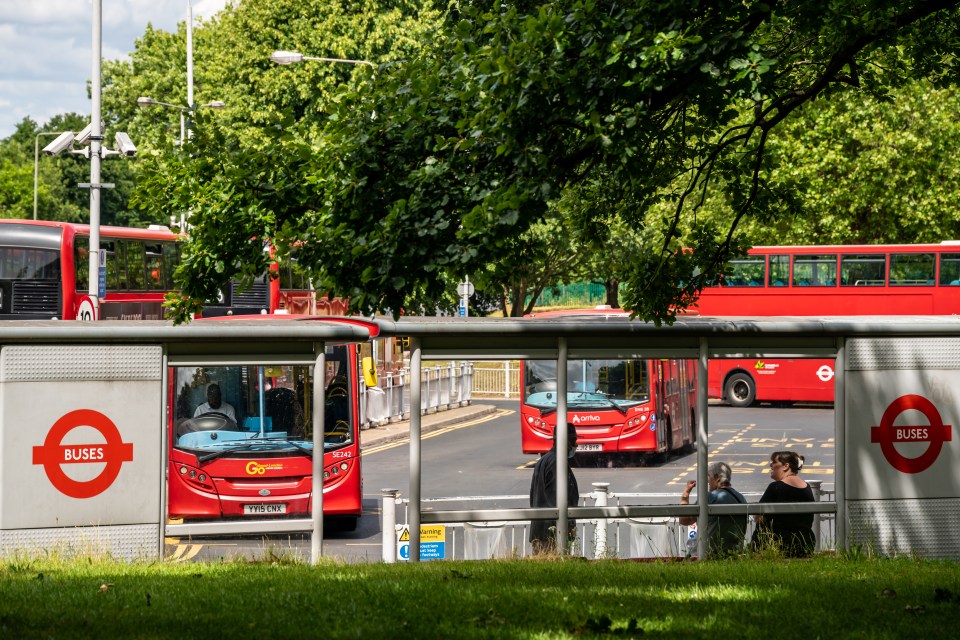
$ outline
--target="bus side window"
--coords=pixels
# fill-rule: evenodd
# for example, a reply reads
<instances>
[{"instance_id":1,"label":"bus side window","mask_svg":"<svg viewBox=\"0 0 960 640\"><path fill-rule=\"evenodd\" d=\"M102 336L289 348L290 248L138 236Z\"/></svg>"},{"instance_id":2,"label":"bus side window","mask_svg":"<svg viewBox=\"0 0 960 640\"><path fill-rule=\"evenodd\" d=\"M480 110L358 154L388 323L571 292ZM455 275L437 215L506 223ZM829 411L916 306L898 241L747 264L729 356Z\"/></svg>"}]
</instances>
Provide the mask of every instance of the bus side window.
<instances>
[{"instance_id":1,"label":"bus side window","mask_svg":"<svg viewBox=\"0 0 960 640\"><path fill-rule=\"evenodd\" d=\"M939 285L956 286L960 285L960 253L943 253L940 257Z\"/></svg>"},{"instance_id":2,"label":"bus side window","mask_svg":"<svg viewBox=\"0 0 960 640\"><path fill-rule=\"evenodd\" d=\"M106 241L101 241L101 251L105 252L106 274L106 289L115 291L120 288L120 271L122 267L122 254L118 254L118 249L122 248L116 240L108 240Z\"/></svg>"},{"instance_id":3,"label":"bus side window","mask_svg":"<svg viewBox=\"0 0 960 640\"><path fill-rule=\"evenodd\" d=\"M145 276L145 251L143 243L139 241L128 240L126 243L126 255L128 286L128 290L142 290L146 289Z\"/></svg>"},{"instance_id":4,"label":"bus side window","mask_svg":"<svg viewBox=\"0 0 960 640\"><path fill-rule=\"evenodd\" d=\"M163 290L163 264L162 247L158 242L145 245L145 251L146 289L151 290Z\"/></svg>"},{"instance_id":5,"label":"bus side window","mask_svg":"<svg viewBox=\"0 0 960 640\"><path fill-rule=\"evenodd\" d=\"M773 286L784 286L789 282L790 266L790 255L771 255L769 258L769 276L768 285Z\"/></svg>"},{"instance_id":6,"label":"bus side window","mask_svg":"<svg viewBox=\"0 0 960 640\"><path fill-rule=\"evenodd\" d=\"M912 253L908 254L890 254L890 286L925 286L933 284L933 280L935 260L933 254L925 253Z\"/></svg>"},{"instance_id":7,"label":"bus side window","mask_svg":"<svg viewBox=\"0 0 960 640\"><path fill-rule=\"evenodd\" d=\"M162 275L162 289L169 291L174 289L173 275L180 262L180 249L178 243L174 242L164 242L162 245L163 263L161 271Z\"/></svg>"},{"instance_id":8,"label":"bus side window","mask_svg":"<svg viewBox=\"0 0 960 640\"><path fill-rule=\"evenodd\" d=\"M87 236L75 236L74 249L75 289L79 292L88 292L89 259L89 240Z\"/></svg>"}]
</instances>

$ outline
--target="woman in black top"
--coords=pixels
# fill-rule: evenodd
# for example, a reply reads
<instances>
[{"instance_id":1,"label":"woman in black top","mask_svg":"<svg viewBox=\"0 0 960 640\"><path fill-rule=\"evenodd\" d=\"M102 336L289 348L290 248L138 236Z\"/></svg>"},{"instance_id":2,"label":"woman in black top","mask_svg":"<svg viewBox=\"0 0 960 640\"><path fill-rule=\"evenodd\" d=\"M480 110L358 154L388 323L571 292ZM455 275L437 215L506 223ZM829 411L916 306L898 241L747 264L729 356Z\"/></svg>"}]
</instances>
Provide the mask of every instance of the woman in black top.
<instances>
[{"instance_id":1,"label":"woman in black top","mask_svg":"<svg viewBox=\"0 0 960 640\"><path fill-rule=\"evenodd\" d=\"M814 519L813 514L767 514L755 516L757 527L753 539L754 550L776 545L787 557L801 557L811 554L815 547L815 536L812 528ZM815 502L815 498L810 486L798 476L804 460L803 456L791 451L778 451L771 454L770 476L774 481L768 486L759 503Z\"/></svg>"}]
</instances>

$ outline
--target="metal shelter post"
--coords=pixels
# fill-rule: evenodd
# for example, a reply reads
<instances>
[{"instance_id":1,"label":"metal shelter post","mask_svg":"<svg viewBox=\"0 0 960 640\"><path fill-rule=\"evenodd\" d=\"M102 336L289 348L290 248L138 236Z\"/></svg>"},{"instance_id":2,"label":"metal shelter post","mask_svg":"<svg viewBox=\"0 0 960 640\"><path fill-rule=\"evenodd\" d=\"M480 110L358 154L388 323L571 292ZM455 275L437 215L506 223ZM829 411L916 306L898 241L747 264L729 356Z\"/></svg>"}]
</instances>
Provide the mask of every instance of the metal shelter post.
<instances>
[{"instance_id":1,"label":"metal shelter post","mask_svg":"<svg viewBox=\"0 0 960 640\"><path fill-rule=\"evenodd\" d=\"M558 342L557 375L557 411L556 424L554 434L556 459L556 503L559 510L556 531L557 544L561 554L567 554L569 549L568 530L568 485L567 480L569 465L569 460L567 456L567 399L568 377L567 365L568 345L566 337L559 337Z\"/></svg>"},{"instance_id":2,"label":"metal shelter post","mask_svg":"<svg viewBox=\"0 0 960 640\"><path fill-rule=\"evenodd\" d=\"M409 473L409 507L408 518L410 541L410 562L420 562L421 483L421 401L422 347L420 337L411 337L410 344L410 357L411 369L410 392Z\"/></svg>"},{"instance_id":3,"label":"metal shelter post","mask_svg":"<svg viewBox=\"0 0 960 640\"><path fill-rule=\"evenodd\" d=\"M312 524L311 547L311 564L318 564L322 556L323 532L323 470L325 427L325 390L326 384L325 343L321 342L315 345L315 359L312 398L313 449L312 464L312 499L311 508Z\"/></svg>"},{"instance_id":4,"label":"metal shelter post","mask_svg":"<svg viewBox=\"0 0 960 640\"><path fill-rule=\"evenodd\" d=\"M160 412L159 428L160 432L160 462L159 477L165 478L169 467L170 442L167 427L167 416L165 408L169 406L168 384L163 384L161 395L161 406L165 409ZM160 482L160 510L158 522L160 523L158 545L158 557L163 559L164 555L166 533L164 525L168 520L169 508L168 482ZM169 379L170 371L168 362L167 345L162 345L161 370L164 381Z\"/></svg>"},{"instance_id":5,"label":"metal shelter post","mask_svg":"<svg viewBox=\"0 0 960 640\"><path fill-rule=\"evenodd\" d=\"M708 338L699 338L698 376L697 401L698 406L697 419L697 473L698 499L697 550L698 558L706 558L708 553L708 542L705 534L708 528L708 504L707 497L709 493L707 474L709 449L708 422Z\"/></svg>"},{"instance_id":6,"label":"metal shelter post","mask_svg":"<svg viewBox=\"0 0 960 640\"><path fill-rule=\"evenodd\" d=\"M846 405L845 390L845 356L846 338L841 337L837 339L837 351L834 366L834 410L835 432L835 493L834 500L836 505L835 524L835 539L834 543L837 548L848 549L848 514L845 495L846 491L846 418L845 409Z\"/></svg>"}]
</instances>

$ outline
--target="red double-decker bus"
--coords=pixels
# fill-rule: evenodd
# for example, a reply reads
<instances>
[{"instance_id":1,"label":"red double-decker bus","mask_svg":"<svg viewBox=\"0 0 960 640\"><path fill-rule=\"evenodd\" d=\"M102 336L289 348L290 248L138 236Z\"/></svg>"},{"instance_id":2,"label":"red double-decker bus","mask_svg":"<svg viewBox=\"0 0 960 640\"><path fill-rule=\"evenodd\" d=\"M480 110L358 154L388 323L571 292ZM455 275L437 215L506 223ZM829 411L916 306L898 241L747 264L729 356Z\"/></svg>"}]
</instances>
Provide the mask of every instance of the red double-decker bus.
<instances>
[{"instance_id":1,"label":"red double-decker bus","mask_svg":"<svg viewBox=\"0 0 960 640\"><path fill-rule=\"evenodd\" d=\"M225 518L304 517L311 512L313 455L323 455L324 515L345 530L354 530L362 511L362 488L360 442L359 379L362 374L358 344L326 345L325 370L319 377L313 366L253 363L224 366L175 366L170 371L168 442L168 516L194 521ZM324 419L323 452L315 453L313 441L313 384L324 384ZM282 317L291 321L351 322L368 328L371 338L378 334L377 324L346 318L306 318L290 315ZM249 320L267 316L236 316L234 320Z\"/></svg>"},{"instance_id":2,"label":"red double-decker bus","mask_svg":"<svg viewBox=\"0 0 960 640\"><path fill-rule=\"evenodd\" d=\"M702 316L757 316L942 315L960 313L960 242L945 242L940 244L762 247L751 248L747 257L732 261L720 285L704 289L697 302L697 309ZM759 401L833 401L834 361L827 359L712 359L709 364L709 395L737 406L747 406Z\"/></svg>"},{"instance_id":3,"label":"red double-decker bus","mask_svg":"<svg viewBox=\"0 0 960 640\"><path fill-rule=\"evenodd\" d=\"M697 372L696 361L665 359L591 359L568 361L566 397L567 401L567 419L577 427L579 455L663 453L672 450L691 449L696 439ZM543 453L551 448L557 408L557 362L552 360L526 360L521 363L521 393L520 416L522 449L524 453ZM533 314L529 317L601 317L605 315L626 316L622 311L601 307L594 309L557 311Z\"/></svg>"}]
</instances>

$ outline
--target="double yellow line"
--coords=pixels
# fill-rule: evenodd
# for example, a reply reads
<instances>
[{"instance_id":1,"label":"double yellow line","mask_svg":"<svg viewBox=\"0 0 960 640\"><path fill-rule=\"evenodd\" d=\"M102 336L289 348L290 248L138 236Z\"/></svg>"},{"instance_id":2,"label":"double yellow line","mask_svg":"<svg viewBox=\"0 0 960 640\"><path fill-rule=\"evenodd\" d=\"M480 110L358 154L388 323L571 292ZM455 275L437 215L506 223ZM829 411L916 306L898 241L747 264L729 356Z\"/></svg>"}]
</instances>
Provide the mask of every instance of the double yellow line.
<instances>
[{"instance_id":1,"label":"double yellow line","mask_svg":"<svg viewBox=\"0 0 960 640\"><path fill-rule=\"evenodd\" d=\"M486 415L479 418L436 430L422 435L421 440L438 436L453 431L483 423L515 413L515 410L499 409L494 412ZM365 449L362 452L364 456L370 454L394 448L405 445L409 443L409 437Z\"/></svg>"}]
</instances>

